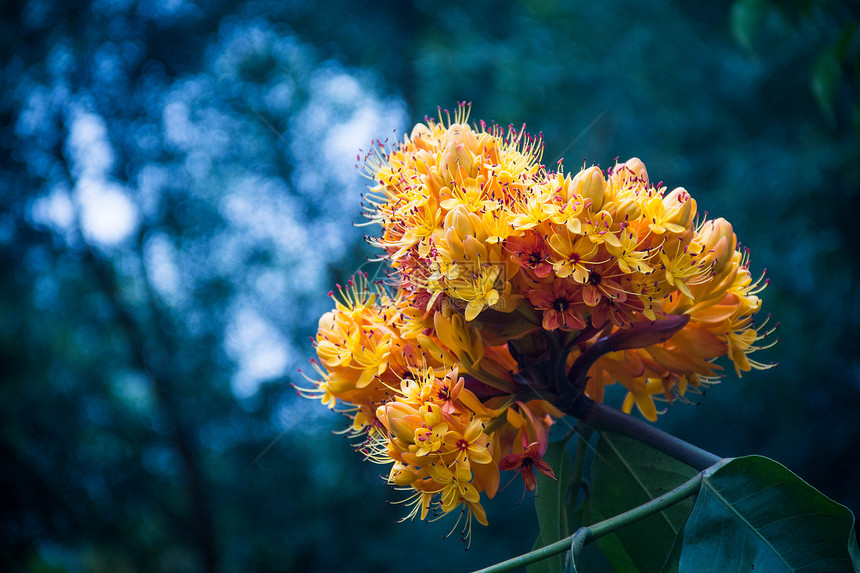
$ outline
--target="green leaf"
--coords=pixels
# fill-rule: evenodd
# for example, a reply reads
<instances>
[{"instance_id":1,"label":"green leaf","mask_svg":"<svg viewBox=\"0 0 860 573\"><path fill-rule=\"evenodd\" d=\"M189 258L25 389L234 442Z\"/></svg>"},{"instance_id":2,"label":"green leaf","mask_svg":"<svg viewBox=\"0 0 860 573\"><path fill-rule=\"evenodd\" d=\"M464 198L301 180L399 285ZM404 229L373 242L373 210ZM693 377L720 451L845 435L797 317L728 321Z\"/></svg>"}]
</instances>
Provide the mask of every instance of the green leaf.
<instances>
[{"instance_id":1,"label":"green leaf","mask_svg":"<svg viewBox=\"0 0 860 573\"><path fill-rule=\"evenodd\" d=\"M581 571L589 573L623 573L627 570L620 570L611 566L600 546L603 538L593 543L586 544L578 555L572 572ZM591 506L590 495L586 495L581 503L577 504L575 499L568 499L569 532L575 532L580 528L604 519L604 517L596 515ZM613 540L617 541L617 537L613 534L606 536L608 544ZM633 573L639 573L634 570L628 570Z\"/></svg>"},{"instance_id":2,"label":"green leaf","mask_svg":"<svg viewBox=\"0 0 860 573\"><path fill-rule=\"evenodd\" d=\"M684 528L678 534L675 539L669 554L660 572L661 573L679 573L681 552L682 552L684 540Z\"/></svg>"},{"instance_id":3,"label":"green leaf","mask_svg":"<svg viewBox=\"0 0 860 573\"><path fill-rule=\"evenodd\" d=\"M858 543L856 537L856 530L852 528L849 541L849 551L855 572L860 570L860 547L858 547Z\"/></svg>"},{"instance_id":4,"label":"green leaf","mask_svg":"<svg viewBox=\"0 0 860 573\"><path fill-rule=\"evenodd\" d=\"M596 567L605 565L609 571L616 573L639 573L639 571L625 550L619 538L614 532L598 539L592 544L586 544L576 562L576 566L582 570L591 573ZM594 508L590 498L586 498L580 506L578 514L582 523L594 524L607 518Z\"/></svg>"},{"instance_id":5,"label":"green leaf","mask_svg":"<svg viewBox=\"0 0 860 573\"><path fill-rule=\"evenodd\" d=\"M566 511L568 490L573 470L571 458L566 449L567 439L550 444L543 458L553 470L556 479L549 478L540 472L536 472L537 489L535 499L535 504L540 530L539 540L543 546L553 543L569 535ZM536 569L536 571L551 573L560 573L564 567L564 554L559 554L540 562L546 565L547 569Z\"/></svg>"},{"instance_id":6,"label":"green leaf","mask_svg":"<svg viewBox=\"0 0 860 573\"><path fill-rule=\"evenodd\" d=\"M754 34L760 30L767 6L767 0L735 0L731 7L730 24L732 32L737 42L750 52L753 48Z\"/></svg>"},{"instance_id":7,"label":"green leaf","mask_svg":"<svg viewBox=\"0 0 860 573\"><path fill-rule=\"evenodd\" d=\"M701 490L684 532L685 539L680 562L680 572L785 571L822 572L833 573L854 571L851 552L857 549L852 547L854 516L847 508L829 499L777 462L760 456L748 456L732 460L704 478Z\"/></svg>"},{"instance_id":8,"label":"green leaf","mask_svg":"<svg viewBox=\"0 0 860 573\"><path fill-rule=\"evenodd\" d=\"M842 70L834 50L830 49L822 52L817 59L812 71L811 84L812 91L822 111L832 118L833 110L833 104L838 87L842 78Z\"/></svg>"},{"instance_id":9,"label":"green leaf","mask_svg":"<svg viewBox=\"0 0 860 573\"><path fill-rule=\"evenodd\" d=\"M600 436L591 472L592 499L590 509L595 522L621 513L643 504L677 487L698 473L695 469L635 440L622 436L604 432ZM692 506L692 500L685 500L661 512L625 526L613 534L617 540L601 539L596 542L617 571L660 571L666 560Z\"/></svg>"}]
</instances>

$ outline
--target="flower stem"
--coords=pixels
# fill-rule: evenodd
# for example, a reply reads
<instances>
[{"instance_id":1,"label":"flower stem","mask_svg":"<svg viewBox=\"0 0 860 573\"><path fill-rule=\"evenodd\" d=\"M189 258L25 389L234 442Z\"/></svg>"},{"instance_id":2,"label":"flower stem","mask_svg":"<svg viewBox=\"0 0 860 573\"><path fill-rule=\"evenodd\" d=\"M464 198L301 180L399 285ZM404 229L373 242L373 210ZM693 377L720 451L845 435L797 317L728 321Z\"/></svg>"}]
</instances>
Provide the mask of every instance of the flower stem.
<instances>
[{"instance_id":1,"label":"flower stem","mask_svg":"<svg viewBox=\"0 0 860 573\"><path fill-rule=\"evenodd\" d=\"M578 418L585 424L599 431L610 431L627 436L656 449L700 471L705 469L720 461L720 457L676 437L630 415L596 402L581 394L568 408L564 408L564 411Z\"/></svg>"}]
</instances>

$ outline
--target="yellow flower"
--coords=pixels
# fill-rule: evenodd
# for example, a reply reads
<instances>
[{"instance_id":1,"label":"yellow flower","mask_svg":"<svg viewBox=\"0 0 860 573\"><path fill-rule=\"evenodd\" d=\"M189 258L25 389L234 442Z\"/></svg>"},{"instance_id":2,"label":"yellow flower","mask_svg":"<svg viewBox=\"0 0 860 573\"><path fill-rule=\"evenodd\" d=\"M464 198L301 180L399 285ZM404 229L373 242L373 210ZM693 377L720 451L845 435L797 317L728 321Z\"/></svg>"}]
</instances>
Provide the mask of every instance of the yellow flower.
<instances>
[{"instance_id":1,"label":"yellow flower","mask_svg":"<svg viewBox=\"0 0 860 573\"><path fill-rule=\"evenodd\" d=\"M443 436L447 429L447 424L439 424L434 427L423 427L415 429L413 443L415 447L410 449L416 456L424 456L431 452L437 452L441 449Z\"/></svg>"},{"instance_id":2,"label":"yellow flower","mask_svg":"<svg viewBox=\"0 0 860 573\"><path fill-rule=\"evenodd\" d=\"M667 284L677 289L689 298L694 297L686 283L690 281L701 280L710 273L710 269L701 265L698 258L702 251L701 245L696 242L685 241L679 237L664 244L659 256L661 265Z\"/></svg>"},{"instance_id":3,"label":"yellow flower","mask_svg":"<svg viewBox=\"0 0 860 573\"><path fill-rule=\"evenodd\" d=\"M461 505L465 505L483 525L487 525L486 515L479 503L480 495L476 488L471 483L472 473L466 464L455 463L452 468L439 464L431 465L430 474L436 482L443 485L441 493L441 508L445 513L449 513Z\"/></svg>"},{"instance_id":4,"label":"yellow flower","mask_svg":"<svg viewBox=\"0 0 860 573\"><path fill-rule=\"evenodd\" d=\"M478 464L487 464L493 461L492 455L488 448L490 441L488 436L483 433L484 425L479 418L475 418L463 432L452 430L448 431L444 438L444 442L449 452L456 452L458 461L467 462Z\"/></svg>"},{"instance_id":5,"label":"yellow flower","mask_svg":"<svg viewBox=\"0 0 860 573\"><path fill-rule=\"evenodd\" d=\"M570 277L575 281L583 284L587 282L589 274L589 266L595 262L587 259L597 252L597 246L592 242L584 237L574 237L565 229L550 236L549 244L558 256L558 260L553 263L553 269L557 277L561 279Z\"/></svg>"},{"instance_id":6,"label":"yellow flower","mask_svg":"<svg viewBox=\"0 0 860 573\"><path fill-rule=\"evenodd\" d=\"M616 234L617 231L614 216L607 211L603 210L592 216L589 216L582 227L582 231L594 244L601 244L605 243L609 246L619 247L622 244Z\"/></svg>"},{"instance_id":7,"label":"yellow flower","mask_svg":"<svg viewBox=\"0 0 860 573\"><path fill-rule=\"evenodd\" d=\"M618 266L624 273L631 274L635 272L644 273L650 273L653 269L647 262L650 256L649 250L639 250L639 244L638 235L635 229L627 228L620 233L619 238L620 245L607 245L607 251L616 258Z\"/></svg>"},{"instance_id":8,"label":"yellow flower","mask_svg":"<svg viewBox=\"0 0 860 573\"><path fill-rule=\"evenodd\" d=\"M681 233L685 231L695 215L696 209L696 203L685 189L677 188L663 198L657 193L649 199L643 207L643 215L648 222L650 228L654 233L662 234L666 232Z\"/></svg>"},{"instance_id":9,"label":"yellow flower","mask_svg":"<svg viewBox=\"0 0 860 573\"><path fill-rule=\"evenodd\" d=\"M547 218L545 210L545 205L550 198L546 195L530 195L524 197L522 202L518 203L515 207L515 211L517 214L512 217L512 225L515 230L521 232L532 228L544 222Z\"/></svg>"},{"instance_id":10,"label":"yellow flower","mask_svg":"<svg viewBox=\"0 0 860 573\"><path fill-rule=\"evenodd\" d=\"M629 392L622 405L622 410L626 413L630 413L634 404L644 417L650 421L656 421L658 412L652 396L664 392L664 388L660 380L650 379L628 386Z\"/></svg>"},{"instance_id":11,"label":"yellow flower","mask_svg":"<svg viewBox=\"0 0 860 573\"><path fill-rule=\"evenodd\" d=\"M512 217L507 209L503 208L492 208L485 211L482 216L482 222L487 235L487 243L492 244L500 243L513 234L515 230L513 226Z\"/></svg>"}]
</instances>

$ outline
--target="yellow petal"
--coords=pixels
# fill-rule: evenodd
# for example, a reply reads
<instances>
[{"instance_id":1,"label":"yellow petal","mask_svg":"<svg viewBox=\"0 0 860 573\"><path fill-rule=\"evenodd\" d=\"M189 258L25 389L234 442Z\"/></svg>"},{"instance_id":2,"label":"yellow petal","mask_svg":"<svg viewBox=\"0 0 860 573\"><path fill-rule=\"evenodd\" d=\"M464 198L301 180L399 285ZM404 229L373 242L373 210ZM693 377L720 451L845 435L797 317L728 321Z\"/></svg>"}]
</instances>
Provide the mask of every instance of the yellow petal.
<instances>
[{"instance_id":1,"label":"yellow petal","mask_svg":"<svg viewBox=\"0 0 860 573\"><path fill-rule=\"evenodd\" d=\"M486 448L482 449L475 449L470 447L468 451L469 452L468 457L470 462L473 462L477 464L487 464L493 461L492 455Z\"/></svg>"},{"instance_id":2,"label":"yellow petal","mask_svg":"<svg viewBox=\"0 0 860 573\"><path fill-rule=\"evenodd\" d=\"M483 308L483 303L475 301L470 301L467 306L465 310L465 317L467 321L471 321L478 316Z\"/></svg>"},{"instance_id":3,"label":"yellow petal","mask_svg":"<svg viewBox=\"0 0 860 573\"><path fill-rule=\"evenodd\" d=\"M657 413L655 404L650 394L635 394L635 399L637 407L646 419L653 422L657 420Z\"/></svg>"}]
</instances>

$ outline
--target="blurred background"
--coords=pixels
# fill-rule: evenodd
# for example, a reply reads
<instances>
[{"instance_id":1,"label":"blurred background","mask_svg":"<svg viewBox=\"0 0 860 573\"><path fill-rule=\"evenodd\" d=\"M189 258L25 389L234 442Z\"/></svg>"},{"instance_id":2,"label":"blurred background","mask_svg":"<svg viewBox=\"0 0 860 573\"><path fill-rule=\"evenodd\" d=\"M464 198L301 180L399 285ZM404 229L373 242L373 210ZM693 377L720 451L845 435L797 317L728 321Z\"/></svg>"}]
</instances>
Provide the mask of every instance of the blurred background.
<instances>
[{"instance_id":1,"label":"blurred background","mask_svg":"<svg viewBox=\"0 0 860 573\"><path fill-rule=\"evenodd\" d=\"M779 322L779 345L754 356L779 367L737 378L729 368L725 380L692 405L675 405L658 425L724 457L757 453L775 458L856 514L860 508L860 314L854 209L860 210L860 34L857 2L743 0L708 2L421 1L347 2L196 0L7 0L0 8L0 298L0 568L7 571L454 571L485 566L531 549L537 530L531 502L517 482L488 504L490 527L477 526L470 551L454 537L442 540L454 522L396 524L404 510L379 476L386 469L363 462L344 437L331 435L347 423L320 404L295 397L318 317L332 306L327 292L359 268L375 273L358 222L363 185L355 156L375 138L400 138L419 120L461 100L473 101L472 119L520 125L544 134L548 167L564 156L567 170L639 156L653 180L687 188L711 217L726 217L751 253L754 276L768 268L763 312Z\"/></svg>"}]
</instances>

